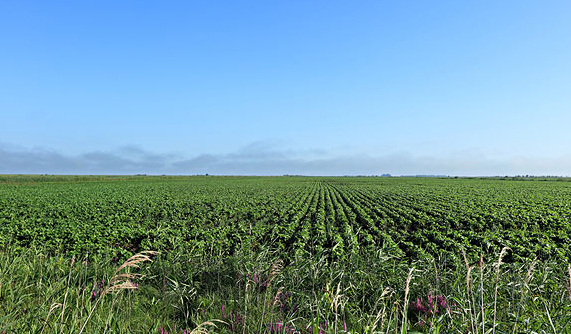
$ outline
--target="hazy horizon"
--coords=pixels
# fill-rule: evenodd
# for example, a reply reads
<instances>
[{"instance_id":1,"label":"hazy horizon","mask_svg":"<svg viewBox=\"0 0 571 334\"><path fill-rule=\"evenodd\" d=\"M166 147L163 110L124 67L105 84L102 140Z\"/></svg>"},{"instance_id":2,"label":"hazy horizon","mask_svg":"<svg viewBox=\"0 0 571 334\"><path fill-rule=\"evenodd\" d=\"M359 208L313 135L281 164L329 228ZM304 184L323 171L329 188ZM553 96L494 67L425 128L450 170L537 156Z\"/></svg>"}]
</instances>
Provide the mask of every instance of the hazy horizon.
<instances>
[{"instance_id":1,"label":"hazy horizon","mask_svg":"<svg viewBox=\"0 0 571 334\"><path fill-rule=\"evenodd\" d=\"M0 3L0 37L4 44L0 59L0 174L155 174L186 175L203 174L238 175L445 175L456 176L571 175L571 131L567 130L571 120L571 3L564 1L525 2L511 1L455 1L390 3L374 1L337 2L327 1L264 2L260 1L194 3L181 1L149 2L115 2L22 1Z\"/></svg>"}]
</instances>

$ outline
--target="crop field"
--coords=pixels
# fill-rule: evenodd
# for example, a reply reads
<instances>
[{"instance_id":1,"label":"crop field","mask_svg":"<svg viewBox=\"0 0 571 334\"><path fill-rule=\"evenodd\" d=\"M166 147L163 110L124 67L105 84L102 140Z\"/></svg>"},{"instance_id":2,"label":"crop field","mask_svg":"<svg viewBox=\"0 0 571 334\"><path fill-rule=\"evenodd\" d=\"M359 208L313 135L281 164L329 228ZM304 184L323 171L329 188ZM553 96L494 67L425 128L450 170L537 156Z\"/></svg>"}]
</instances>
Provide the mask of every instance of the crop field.
<instances>
[{"instance_id":1,"label":"crop field","mask_svg":"<svg viewBox=\"0 0 571 334\"><path fill-rule=\"evenodd\" d=\"M414 259L423 256L458 255L459 246L474 254L494 252L505 246L511 247L510 257L569 260L571 240L571 182L409 178L324 178L296 177L265 178L247 177L195 177L183 178L139 177L99 179L89 177L76 180L68 178L42 177L17 180L4 179L0 186L0 245L7 247L40 245L51 251L75 255L113 250L125 255L146 249L168 250L177 244L231 255L244 243L259 249L269 248L285 253L330 251L333 257L342 258L349 253L358 253L360 249L386 248L398 256Z\"/></svg>"},{"instance_id":2,"label":"crop field","mask_svg":"<svg viewBox=\"0 0 571 334\"><path fill-rule=\"evenodd\" d=\"M175 333L205 332L226 333L526 333L541 332L571 333L571 183L568 179L494 178L487 179L445 178L323 177L25 176L0 175L0 333L44 332Z\"/></svg>"}]
</instances>

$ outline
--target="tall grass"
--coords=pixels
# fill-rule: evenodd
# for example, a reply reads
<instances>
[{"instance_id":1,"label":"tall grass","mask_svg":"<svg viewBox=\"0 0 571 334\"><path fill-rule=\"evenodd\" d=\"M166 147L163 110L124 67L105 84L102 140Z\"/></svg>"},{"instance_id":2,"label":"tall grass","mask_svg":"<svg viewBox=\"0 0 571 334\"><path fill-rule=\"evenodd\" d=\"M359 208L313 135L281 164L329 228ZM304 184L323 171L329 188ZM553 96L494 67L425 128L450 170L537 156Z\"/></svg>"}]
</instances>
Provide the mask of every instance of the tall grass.
<instances>
[{"instance_id":1,"label":"tall grass","mask_svg":"<svg viewBox=\"0 0 571 334\"><path fill-rule=\"evenodd\" d=\"M176 250L167 254L141 253L117 263L105 259L48 257L40 249L29 248L26 252L14 253L9 250L0 253L0 333L164 333L312 333L483 333L571 333L571 266L555 262L502 263L509 250L504 248L492 260L467 254L453 259L423 259L412 263L388 256L381 251L350 255L343 260L335 259L327 253L297 255L289 258L270 251L255 253L246 249L235 256L206 256L199 250Z\"/></svg>"}]
</instances>

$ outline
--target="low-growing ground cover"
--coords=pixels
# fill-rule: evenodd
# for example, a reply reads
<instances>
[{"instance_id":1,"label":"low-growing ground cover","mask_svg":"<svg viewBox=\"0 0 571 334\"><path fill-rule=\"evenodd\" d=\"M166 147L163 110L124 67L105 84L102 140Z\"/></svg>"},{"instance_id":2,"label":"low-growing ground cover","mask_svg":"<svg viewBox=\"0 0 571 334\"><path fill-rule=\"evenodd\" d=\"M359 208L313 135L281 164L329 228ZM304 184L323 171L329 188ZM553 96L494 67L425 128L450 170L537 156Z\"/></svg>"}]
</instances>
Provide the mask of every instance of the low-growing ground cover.
<instances>
[{"instance_id":1,"label":"low-growing ground cover","mask_svg":"<svg viewBox=\"0 0 571 334\"><path fill-rule=\"evenodd\" d=\"M235 177L132 177L2 176L0 186L0 332L171 333L207 331L223 333L378 333L411 332L474 333L571 332L570 217L571 183L561 180L394 178ZM160 252L130 259L134 254L149 250Z\"/></svg>"}]
</instances>

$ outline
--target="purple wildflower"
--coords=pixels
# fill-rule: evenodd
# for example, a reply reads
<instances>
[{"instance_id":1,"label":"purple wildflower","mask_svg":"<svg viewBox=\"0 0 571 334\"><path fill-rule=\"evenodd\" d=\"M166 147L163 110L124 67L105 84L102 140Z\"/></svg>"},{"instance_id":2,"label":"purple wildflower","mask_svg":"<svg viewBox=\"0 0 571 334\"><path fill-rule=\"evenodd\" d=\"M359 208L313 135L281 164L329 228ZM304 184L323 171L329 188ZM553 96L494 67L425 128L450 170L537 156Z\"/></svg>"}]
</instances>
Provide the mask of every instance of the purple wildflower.
<instances>
[{"instance_id":1,"label":"purple wildflower","mask_svg":"<svg viewBox=\"0 0 571 334\"><path fill-rule=\"evenodd\" d=\"M425 306L424 307L424 302L422 297L418 297L415 302L414 300L411 304L411 309L413 312L422 313L426 313L427 310Z\"/></svg>"},{"instance_id":2,"label":"purple wildflower","mask_svg":"<svg viewBox=\"0 0 571 334\"><path fill-rule=\"evenodd\" d=\"M298 307L297 305L293 304L292 295L290 292L280 292L276 297L274 301L274 306L276 306L279 311L285 315L293 313L297 311Z\"/></svg>"},{"instance_id":3,"label":"purple wildflower","mask_svg":"<svg viewBox=\"0 0 571 334\"><path fill-rule=\"evenodd\" d=\"M225 310L225 306L223 303L222 308L222 316L223 320L227 323L229 327L232 332L237 332L239 328L243 325L244 319L237 311L231 311L229 315L226 314Z\"/></svg>"},{"instance_id":4,"label":"purple wildflower","mask_svg":"<svg viewBox=\"0 0 571 334\"><path fill-rule=\"evenodd\" d=\"M307 333L313 333L314 326L318 327L317 328L318 334L326 334L328 326L327 320L323 320L325 321L323 323L319 322L318 324L314 324L313 322L307 325L306 330Z\"/></svg>"},{"instance_id":5,"label":"purple wildflower","mask_svg":"<svg viewBox=\"0 0 571 334\"><path fill-rule=\"evenodd\" d=\"M295 333L297 332L295 328L283 323L269 323L265 331L262 333L267 334L272 334L291 333Z\"/></svg>"},{"instance_id":6,"label":"purple wildflower","mask_svg":"<svg viewBox=\"0 0 571 334\"><path fill-rule=\"evenodd\" d=\"M426 326L431 326L430 319L434 316L442 313L446 310L447 306L446 298L442 295L435 295L433 291L429 291L426 300L421 297L415 299L417 300L413 300L409 306L410 316L411 316L417 319L416 326L422 328Z\"/></svg>"},{"instance_id":7,"label":"purple wildflower","mask_svg":"<svg viewBox=\"0 0 571 334\"><path fill-rule=\"evenodd\" d=\"M100 296L103 290L104 284L103 286L104 282L103 279L101 282L96 284L93 289L92 295L91 296L91 300L94 301Z\"/></svg>"},{"instance_id":8,"label":"purple wildflower","mask_svg":"<svg viewBox=\"0 0 571 334\"><path fill-rule=\"evenodd\" d=\"M270 285L270 281L268 275L261 273L261 271L257 269L255 269L253 274L246 273L245 276L245 282L249 282L255 287L259 290L265 290Z\"/></svg>"},{"instance_id":9,"label":"purple wildflower","mask_svg":"<svg viewBox=\"0 0 571 334\"><path fill-rule=\"evenodd\" d=\"M447 305L447 302L444 296L440 295L438 295L437 298L437 303L440 307L442 309L446 309Z\"/></svg>"}]
</instances>

